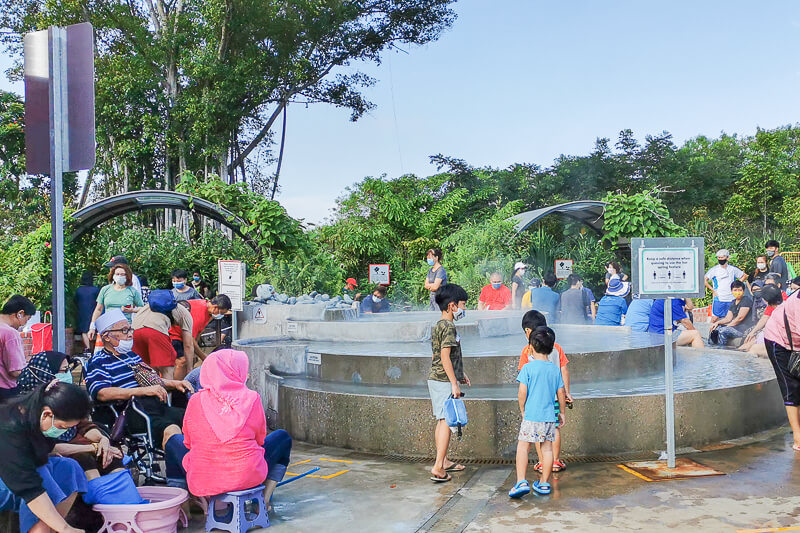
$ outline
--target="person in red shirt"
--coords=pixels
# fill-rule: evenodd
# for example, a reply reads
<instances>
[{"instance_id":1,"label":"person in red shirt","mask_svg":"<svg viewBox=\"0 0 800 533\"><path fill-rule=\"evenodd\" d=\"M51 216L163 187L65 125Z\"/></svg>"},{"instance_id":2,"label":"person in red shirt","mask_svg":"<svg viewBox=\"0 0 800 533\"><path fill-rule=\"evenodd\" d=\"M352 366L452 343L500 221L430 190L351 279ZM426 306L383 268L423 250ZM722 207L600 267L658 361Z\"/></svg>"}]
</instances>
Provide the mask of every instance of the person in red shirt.
<instances>
[{"instance_id":1,"label":"person in red shirt","mask_svg":"<svg viewBox=\"0 0 800 533\"><path fill-rule=\"evenodd\" d=\"M179 302L179 306L188 304L192 319L192 330L193 346L185 346L181 335L180 326L173 326L169 331L173 347L177 354L175 366L175 373L176 379L183 379L188 372L193 369L187 368L185 354L186 350L193 350L197 359L202 361L207 356L198 343L200 335L212 319L221 319L224 315L229 313L232 305L229 297L221 293L209 301L200 299Z\"/></svg>"},{"instance_id":2,"label":"person in red shirt","mask_svg":"<svg viewBox=\"0 0 800 533\"><path fill-rule=\"evenodd\" d=\"M767 284L761 290L760 297L768 304L763 315L756 324L749 332L739 350L748 352L759 357L768 357L767 351L764 342L763 331L774 310L784 302L783 292L775 284Z\"/></svg>"},{"instance_id":3,"label":"person in red shirt","mask_svg":"<svg viewBox=\"0 0 800 533\"><path fill-rule=\"evenodd\" d=\"M479 297L478 310L502 310L511 308L512 300L512 295L510 289L502 283L502 277L500 273L495 272L490 275L490 284L483 287Z\"/></svg>"},{"instance_id":4,"label":"person in red shirt","mask_svg":"<svg viewBox=\"0 0 800 533\"><path fill-rule=\"evenodd\" d=\"M558 358L558 365L560 368L564 384L567 404L571 405L573 401L570 391L570 383L569 372L567 368L568 360L562 347L557 343L555 343L551 355L551 361L555 363L556 353ZM542 326L547 326L546 318L541 312L534 310L530 310L523 316L522 323L522 328L527 339L536 328ZM553 445L553 471L556 472L566 469L566 464L560 459L561 439L560 429L556 429L556 436ZM527 344L522 351L518 368L521 372L523 366L529 362L529 352L530 344ZM541 472L542 467L540 461L533 467L536 471ZM540 443L536 443L537 457L541 457L540 447Z\"/></svg>"}]
</instances>

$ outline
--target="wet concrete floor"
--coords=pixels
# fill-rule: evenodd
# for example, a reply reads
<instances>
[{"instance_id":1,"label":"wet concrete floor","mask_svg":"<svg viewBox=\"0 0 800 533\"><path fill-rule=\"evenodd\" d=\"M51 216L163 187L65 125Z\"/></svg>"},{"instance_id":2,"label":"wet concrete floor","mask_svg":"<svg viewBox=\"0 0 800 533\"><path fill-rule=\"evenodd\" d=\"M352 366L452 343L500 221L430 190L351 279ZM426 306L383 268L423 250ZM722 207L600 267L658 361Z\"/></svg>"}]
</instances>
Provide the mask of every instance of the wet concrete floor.
<instances>
[{"instance_id":1,"label":"wet concrete floor","mask_svg":"<svg viewBox=\"0 0 800 533\"><path fill-rule=\"evenodd\" d=\"M698 462L725 472L724 476L649 483L617 467L615 463L574 463L554 478L552 496L529 495L520 500L510 500L506 494L515 481L513 465L469 466L465 472L455 474L451 483L435 484L428 480L428 465L364 456L346 450L297 444L293 452L292 473L301 473L315 466L321 467L317 477L299 480L276 490L270 531L363 532L407 532L606 531L669 531L716 532L800 530L800 453L791 450L791 433L783 428L749 444L686 455ZM188 532L204 531L201 515L195 513Z\"/></svg>"}]
</instances>

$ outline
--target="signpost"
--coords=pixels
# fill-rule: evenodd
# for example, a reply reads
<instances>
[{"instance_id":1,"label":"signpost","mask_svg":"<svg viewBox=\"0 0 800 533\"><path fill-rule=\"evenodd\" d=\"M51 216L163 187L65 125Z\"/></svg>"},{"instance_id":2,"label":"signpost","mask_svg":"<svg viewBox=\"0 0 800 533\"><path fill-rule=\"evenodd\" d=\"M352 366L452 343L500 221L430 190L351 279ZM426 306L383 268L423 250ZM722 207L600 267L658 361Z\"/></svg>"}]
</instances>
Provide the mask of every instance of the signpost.
<instances>
[{"instance_id":1,"label":"signpost","mask_svg":"<svg viewBox=\"0 0 800 533\"><path fill-rule=\"evenodd\" d=\"M237 312L242 311L245 292L245 283L246 279L245 266L243 262L236 260L218 260L218 294L224 294L229 297L231 301L232 321L232 339L236 340L238 335Z\"/></svg>"},{"instance_id":2,"label":"signpost","mask_svg":"<svg viewBox=\"0 0 800 533\"><path fill-rule=\"evenodd\" d=\"M369 264L369 282L373 285L390 285L390 266L387 264Z\"/></svg>"},{"instance_id":3,"label":"signpost","mask_svg":"<svg viewBox=\"0 0 800 533\"><path fill-rule=\"evenodd\" d=\"M675 468L674 386L673 363L672 298L699 298L705 295L703 280L704 268L704 239L699 237L688 238L631 238L633 293L634 297L649 299L664 299L665 385L667 463L668 468Z\"/></svg>"},{"instance_id":4,"label":"signpost","mask_svg":"<svg viewBox=\"0 0 800 533\"><path fill-rule=\"evenodd\" d=\"M556 259L555 262L555 275L557 279L565 279L573 273L573 263L574 263L572 259Z\"/></svg>"},{"instance_id":5,"label":"signpost","mask_svg":"<svg viewBox=\"0 0 800 533\"><path fill-rule=\"evenodd\" d=\"M30 33L24 36L25 117L26 169L29 174L48 174L50 178L51 196L51 244L52 270L53 350L65 351L64 249L62 173L90 169L95 163L94 62L93 28L89 22L61 28L54 26L46 30Z\"/></svg>"}]
</instances>

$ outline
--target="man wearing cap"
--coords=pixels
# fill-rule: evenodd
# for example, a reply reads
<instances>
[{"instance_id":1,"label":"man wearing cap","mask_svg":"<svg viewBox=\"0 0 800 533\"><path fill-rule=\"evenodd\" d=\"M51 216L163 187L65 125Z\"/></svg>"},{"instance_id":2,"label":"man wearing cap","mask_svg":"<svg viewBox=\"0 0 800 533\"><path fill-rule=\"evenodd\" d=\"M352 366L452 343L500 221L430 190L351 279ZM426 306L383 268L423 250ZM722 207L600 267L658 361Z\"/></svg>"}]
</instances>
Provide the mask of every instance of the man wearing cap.
<instances>
[{"instance_id":1,"label":"man wearing cap","mask_svg":"<svg viewBox=\"0 0 800 533\"><path fill-rule=\"evenodd\" d=\"M731 305L735 299L731 290L731 285L735 280L746 281L747 275L740 269L728 263L730 255L728 249L720 249L717 253L718 265L713 266L705 275L705 285L707 289L711 290L713 295L712 312L712 323L715 323L726 316Z\"/></svg>"},{"instance_id":2,"label":"man wearing cap","mask_svg":"<svg viewBox=\"0 0 800 533\"><path fill-rule=\"evenodd\" d=\"M526 265L520 261L514 264L514 273L512 277L512 285L511 290L513 298L513 309L521 309L522 300L526 292L526 285L524 279L526 271Z\"/></svg>"},{"instance_id":3,"label":"man wearing cap","mask_svg":"<svg viewBox=\"0 0 800 533\"><path fill-rule=\"evenodd\" d=\"M89 393L96 402L121 404L135 397L138 405L150 418L154 442L157 446L162 445L170 436L181 433L184 410L166 405L168 391L194 392L191 386L187 381L162 380L160 384L145 386L139 384L135 376L135 369L143 363L141 358L132 351L133 343L133 329L120 309L112 309L99 317L96 321L97 333L103 345L103 349L92 356L87 363L86 383ZM130 433L143 433L147 431L144 419L132 410L127 413L126 427ZM109 425L113 424L114 418L109 409L97 409L93 415L96 420Z\"/></svg>"},{"instance_id":4,"label":"man wearing cap","mask_svg":"<svg viewBox=\"0 0 800 533\"><path fill-rule=\"evenodd\" d=\"M121 255L116 255L111 258L104 266L105 268L110 269L115 266L121 264L129 265L130 266L125 256ZM134 273L132 276L132 286L142 297L142 286L139 278Z\"/></svg>"},{"instance_id":5,"label":"man wearing cap","mask_svg":"<svg viewBox=\"0 0 800 533\"><path fill-rule=\"evenodd\" d=\"M478 310L503 310L511 307L512 303L512 294L509 288L502 283L502 278L501 274L497 272L493 272L490 276L490 284L483 287L479 297L478 306Z\"/></svg>"}]
</instances>

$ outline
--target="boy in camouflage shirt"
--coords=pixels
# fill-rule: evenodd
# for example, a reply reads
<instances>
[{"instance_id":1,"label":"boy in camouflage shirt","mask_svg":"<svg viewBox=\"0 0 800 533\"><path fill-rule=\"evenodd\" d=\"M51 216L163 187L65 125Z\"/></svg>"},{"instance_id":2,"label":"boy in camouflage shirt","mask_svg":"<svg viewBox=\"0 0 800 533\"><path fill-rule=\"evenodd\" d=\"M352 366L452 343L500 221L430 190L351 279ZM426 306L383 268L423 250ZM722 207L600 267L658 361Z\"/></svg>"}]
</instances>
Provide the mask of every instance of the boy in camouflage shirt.
<instances>
[{"instance_id":1,"label":"boy in camouflage shirt","mask_svg":"<svg viewBox=\"0 0 800 533\"><path fill-rule=\"evenodd\" d=\"M435 302L443 314L432 330L432 366L427 382L432 404L433 415L437 420L435 431L436 461L431 470L431 480L435 482L446 482L452 479L449 473L463 471L465 467L447 460L446 455L450 440L451 432L445 420L444 405L450 395L458 399L461 395L459 384L471 385L469 379L464 372L460 341L454 322L464 317L467 294L463 288L455 284L446 284L435 293Z\"/></svg>"}]
</instances>

